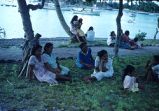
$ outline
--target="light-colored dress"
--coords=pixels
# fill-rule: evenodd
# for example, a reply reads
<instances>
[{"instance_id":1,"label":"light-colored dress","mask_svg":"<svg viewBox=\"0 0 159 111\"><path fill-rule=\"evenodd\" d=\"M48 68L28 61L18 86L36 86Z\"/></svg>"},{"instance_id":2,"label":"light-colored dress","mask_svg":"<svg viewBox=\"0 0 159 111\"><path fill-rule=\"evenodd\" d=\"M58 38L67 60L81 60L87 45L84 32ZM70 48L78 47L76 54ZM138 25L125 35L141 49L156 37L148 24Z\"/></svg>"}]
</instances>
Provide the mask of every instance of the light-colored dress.
<instances>
[{"instance_id":1,"label":"light-colored dress","mask_svg":"<svg viewBox=\"0 0 159 111\"><path fill-rule=\"evenodd\" d=\"M86 40L87 38L87 41L94 41L95 36L95 32L92 30L88 31L87 31L86 35L87 34Z\"/></svg>"},{"instance_id":2,"label":"light-colored dress","mask_svg":"<svg viewBox=\"0 0 159 111\"><path fill-rule=\"evenodd\" d=\"M57 63L56 62L56 58L57 58L55 54L51 54L51 56L47 54L44 53L42 56L43 56L44 59L45 57L46 62L51 65L52 68L54 69L58 67ZM61 65L60 64L61 72L60 74L63 75L68 75L68 74L70 70L68 68Z\"/></svg>"},{"instance_id":3,"label":"light-colored dress","mask_svg":"<svg viewBox=\"0 0 159 111\"><path fill-rule=\"evenodd\" d=\"M136 78L134 77L132 77L128 75L126 75L124 79L123 85L124 89L128 89L130 91L134 92L139 91L138 84L137 82L136 84Z\"/></svg>"},{"instance_id":4,"label":"light-colored dress","mask_svg":"<svg viewBox=\"0 0 159 111\"><path fill-rule=\"evenodd\" d=\"M46 63L46 61L41 55L41 61L40 61L35 57L37 56L32 55L29 60L28 65L34 65L34 67L33 71L37 79L41 82L46 82L52 84L57 83L56 79L56 75L53 73L49 71L45 68L44 63Z\"/></svg>"},{"instance_id":5,"label":"light-colored dress","mask_svg":"<svg viewBox=\"0 0 159 111\"><path fill-rule=\"evenodd\" d=\"M103 65L108 69L106 72L101 72L103 71L96 72L96 70L94 70L93 75L92 73L91 77L95 77L99 82L102 78L107 77L112 77L114 72L112 64L112 59L110 58L108 58L108 62ZM97 56L95 62L95 67L99 67L101 64L100 58Z\"/></svg>"},{"instance_id":6,"label":"light-colored dress","mask_svg":"<svg viewBox=\"0 0 159 111\"><path fill-rule=\"evenodd\" d=\"M112 39L111 35L110 37L108 37L107 41L107 45L110 46L111 44L115 44L116 43L116 39ZM114 38L115 38L115 37L114 36Z\"/></svg>"},{"instance_id":7,"label":"light-colored dress","mask_svg":"<svg viewBox=\"0 0 159 111\"><path fill-rule=\"evenodd\" d=\"M158 80L159 78L159 64L158 64L154 66L153 65L152 69L155 74L157 74Z\"/></svg>"}]
</instances>

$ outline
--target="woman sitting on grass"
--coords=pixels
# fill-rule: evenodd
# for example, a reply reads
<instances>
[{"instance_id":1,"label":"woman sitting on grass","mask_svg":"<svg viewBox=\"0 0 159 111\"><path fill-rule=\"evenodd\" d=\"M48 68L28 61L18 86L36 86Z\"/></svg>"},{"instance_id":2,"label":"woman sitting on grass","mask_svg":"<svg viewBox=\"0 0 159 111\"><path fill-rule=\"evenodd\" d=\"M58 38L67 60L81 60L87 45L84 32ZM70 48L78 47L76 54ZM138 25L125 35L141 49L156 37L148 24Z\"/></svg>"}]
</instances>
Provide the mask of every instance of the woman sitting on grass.
<instances>
[{"instance_id":1,"label":"woman sitting on grass","mask_svg":"<svg viewBox=\"0 0 159 111\"><path fill-rule=\"evenodd\" d=\"M44 47L44 51L43 55L42 55L45 60L46 60L48 68L51 72L55 73L57 77L63 80L71 81L70 80L72 79L70 77L66 77L66 75L68 75L70 71L68 68L63 66L58 63L57 58L55 55L55 54L52 53L53 48L53 44L51 43L46 43Z\"/></svg>"},{"instance_id":2,"label":"woman sitting on grass","mask_svg":"<svg viewBox=\"0 0 159 111\"><path fill-rule=\"evenodd\" d=\"M52 72L47 69L47 61L41 56L42 46L38 45L34 47L33 47L32 51L32 55L29 60L28 65L28 70L29 78L32 79L33 79L35 73L35 77L41 82L46 82L50 84L52 84L57 83L56 78L56 74Z\"/></svg>"},{"instance_id":3,"label":"woman sitting on grass","mask_svg":"<svg viewBox=\"0 0 159 111\"><path fill-rule=\"evenodd\" d=\"M87 82L95 81L96 80L100 81L102 78L107 77L112 77L114 72L112 63L112 59L110 58L108 58L108 54L106 50L102 50L98 52L95 62L95 66L94 73L90 76L92 77L86 77L83 79Z\"/></svg>"},{"instance_id":4,"label":"woman sitting on grass","mask_svg":"<svg viewBox=\"0 0 159 111\"><path fill-rule=\"evenodd\" d=\"M159 81L159 55L155 55L154 54L153 59L152 61L148 61L146 67L146 71L147 69L145 77L147 81L153 80L154 81Z\"/></svg>"},{"instance_id":5,"label":"woman sitting on grass","mask_svg":"<svg viewBox=\"0 0 159 111\"><path fill-rule=\"evenodd\" d=\"M111 47L114 47L116 42L116 35L114 31L113 30L110 34L110 38L109 36L107 40L107 45Z\"/></svg>"},{"instance_id":6,"label":"woman sitting on grass","mask_svg":"<svg viewBox=\"0 0 159 111\"><path fill-rule=\"evenodd\" d=\"M78 56L76 62L76 66L83 69L90 69L94 68L94 60L91 53L91 49L87 47L87 44L85 43L81 43L79 47L80 47L81 50L78 54Z\"/></svg>"},{"instance_id":7,"label":"woman sitting on grass","mask_svg":"<svg viewBox=\"0 0 159 111\"><path fill-rule=\"evenodd\" d=\"M128 49L133 49L135 48L130 45L131 38L130 40L129 36L130 32L127 30L126 30L121 39L120 46L121 48Z\"/></svg>"},{"instance_id":8,"label":"woman sitting on grass","mask_svg":"<svg viewBox=\"0 0 159 111\"><path fill-rule=\"evenodd\" d=\"M139 91L138 84L136 81L136 77L134 76L135 70L135 68L131 65L127 65L123 72L124 72L122 78L123 85L124 89L126 89L133 92Z\"/></svg>"}]
</instances>

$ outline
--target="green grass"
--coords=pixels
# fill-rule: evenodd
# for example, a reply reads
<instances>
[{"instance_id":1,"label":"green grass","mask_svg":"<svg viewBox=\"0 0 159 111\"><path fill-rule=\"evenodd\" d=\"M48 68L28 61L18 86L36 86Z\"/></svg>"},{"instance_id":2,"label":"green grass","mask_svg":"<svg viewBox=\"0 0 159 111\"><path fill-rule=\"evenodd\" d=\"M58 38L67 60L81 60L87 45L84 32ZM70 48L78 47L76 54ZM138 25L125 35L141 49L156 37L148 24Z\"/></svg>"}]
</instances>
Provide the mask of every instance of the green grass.
<instances>
[{"instance_id":1,"label":"green grass","mask_svg":"<svg viewBox=\"0 0 159 111\"><path fill-rule=\"evenodd\" d=\"M158 44L159 44L159 40L157 38L156 40L152 39L147 39L143 41L142 42L144 46L145 46L149 45L147 46L152 46Z\"/></svg>"},{"instance_id":2,"label":"green grass","mask_svg":"<svg viewBox=\"0 0 159 111\"><path fill-rule=\"evenodd\" d=\"M27 79L18 79L17 77L19 66L18 64L10 64L6 63L0 64L0 104L8 109L13 110L17 110L28 109L36 111L52 110L56 111L58 109L61 111L159 111L159 84L151 82L150 83L146 83L140 80L145 86L145 90L140 91L136 93L129 92L122 90L121 75L122 70L127 64L131 64L135 66L139 76L144 76L145 73L144 68L147 60L151 58L151 56L141 56L137 57L114 58L114 66L115 74L113 78L108 78L101 80L103 81L94 82L90 84L86 84L86 83L82 81L82 78L91 74L94 70L87 71L75 68L74 64L74 60L69 59L67 60L61 60L60 62L64 65L70 68L73 79L73 83L65 82L67 83L62 83L56 86L50 86L46 83L41 83L37 81L30 81Z\"/></svg>"}]
</instances>

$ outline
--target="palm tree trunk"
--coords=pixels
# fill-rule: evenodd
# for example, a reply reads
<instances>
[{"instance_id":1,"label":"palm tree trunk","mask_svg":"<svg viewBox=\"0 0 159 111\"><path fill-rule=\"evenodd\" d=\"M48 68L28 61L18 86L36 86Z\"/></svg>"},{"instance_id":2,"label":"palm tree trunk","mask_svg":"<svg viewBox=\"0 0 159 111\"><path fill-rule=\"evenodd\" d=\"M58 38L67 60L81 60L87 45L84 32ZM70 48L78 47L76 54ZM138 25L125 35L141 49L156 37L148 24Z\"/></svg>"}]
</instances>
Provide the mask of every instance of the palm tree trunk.
<instances>
[{"instance_id":1,"label":"palm tree trunk","mask_svg":"<svg viewBox=\"0 0 159 111\"><path fill-rule=\"evenodd\" d=\"M159 31L159 17L158 16L157 22L158 22L157 26L158 28L156 28L156 32L154 36L154 40L156 40L156 37Z\"/></svg>"},{"instance_id":2,"label":"palm tree trunk","mask_svg":"<svg viewBox=\"0 0 159 111\"><path fill-rule=\"evenodd\" d=\"M57 15L63 28L67 34L71 37L73 36L68 25L67 24L64 18L60 7L59 2L58 0L54 0L55 5L56 9Z\"/></svg>"},{"instance_id":3,"label":"palm tree trunk","mask_svg":"<svg viewBox=\"0 0 159 111\"><path fill-rule=\"evenodd\" d=\"M27 73L27 68L28 62L31 52L32 45L31 42L34 37L34 34L31 21L30 18L29 10L31 9L34 10L43 8L45 0L42 0L41 6L40 4L36 5L28 4L27 6L26 1L27 0L17 0L19 8L19 11L21 15L23 26L23 27L25 34L25 43L23 47L23 56L22 63L23 63L20 73L18 77L23 76L21 75L26 75L26 78L28 74Z\"/></svg>"},{"instance_id":4,"label":"palm tree trunk","mask_svg":"<svg viewBox=\"0 0 159 111\"><path fill-rule=\"evenodd\" d=\"M119 9L118 14L116 19L117 29L117 38L114 51L115 51L115 56L118 56L119 49L120 41L122 33L121 24L121 18L123 14L123 0L120 0L119 3Z\"/></svg>"}]
</instances>

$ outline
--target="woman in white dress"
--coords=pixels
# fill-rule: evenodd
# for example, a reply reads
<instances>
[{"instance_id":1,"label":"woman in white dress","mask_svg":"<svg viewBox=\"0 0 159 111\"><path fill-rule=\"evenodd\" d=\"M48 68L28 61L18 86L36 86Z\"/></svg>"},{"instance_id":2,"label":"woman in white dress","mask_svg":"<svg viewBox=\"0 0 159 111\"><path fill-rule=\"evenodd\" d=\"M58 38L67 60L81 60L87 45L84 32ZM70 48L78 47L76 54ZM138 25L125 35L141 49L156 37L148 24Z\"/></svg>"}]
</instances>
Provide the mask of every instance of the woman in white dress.
<instances>
[{"instance_id":1,"label":"woman in white dress","mask_svg":"<svg viewBox=\"0 0 159 111\"><path fill-rule=\"evenodd\" d=\"M46 65L46 61L41 55L42 47L40 45L36 45L38 46L33 47L32 51L32 55L29 60L28 65L28 73L31 80L32 78L33 80L34 74L38 81L39 80L41 82L46 82L51 84L58 83L56 79L56 75L52 72L48 70Z\"/></svg>"},{"instance_id":2,"label":"woman in white dress","mask_svg":"<svg viewBox=\"0 0 159 111\"><path fill-rule=\"evenodd\" d=\"M134 76L135 68L131 65L127 65L125 69L124 70L123 76L122 79L124 89L126 89L133 92L139 91L138 84L136 80L136 77Z\"/></svg>"},{"instance_id":3,"label":"woman in white dress","mask_svg":"<svg viewBox=\"0 0 159 111\"><path fill-rule=\"evenodd\" d=\"M95 68L93 74L92 73L91 77L88 77L84 78L85 81L90 82L96 80L100 81L102 79L106 77L112 77L114 72L112 64L112 59L107 57L109 56L108 55L106 50L102 50L100 51L99 51L95 61Z\"/></svg>"},{"instance_id":4,"label":"woman in white dress","mask_svg":"<svg viewBox=\"0 0 159 111\"><path fill-rule=\"evenodd\" d=\"M63 66L58 63L57 58L55 55L55 54L52 53L53 48L53 44L51 43L46 43L44 47L44 51L43 55L42 55L44 59L45 59L49 70L56 74L57 77L63 79L61 80L65 80L68 81L66 80L70 81L71 79L72 78L68 77L68 75L70 71L68 68Z\"/></svg>"}]
</instances>

